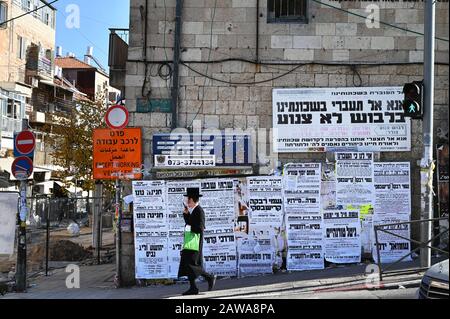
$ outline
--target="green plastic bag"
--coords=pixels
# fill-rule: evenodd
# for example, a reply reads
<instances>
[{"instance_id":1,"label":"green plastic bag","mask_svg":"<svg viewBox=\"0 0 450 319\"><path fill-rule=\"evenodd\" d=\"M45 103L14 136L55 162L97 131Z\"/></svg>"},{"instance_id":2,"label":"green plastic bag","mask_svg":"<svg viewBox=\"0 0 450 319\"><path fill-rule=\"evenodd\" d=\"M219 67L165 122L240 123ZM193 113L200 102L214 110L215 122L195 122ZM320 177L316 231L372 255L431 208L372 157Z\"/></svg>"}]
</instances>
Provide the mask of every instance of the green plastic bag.
<instances>
[{"instance_id":1,"label":"green plastic bag","mask_svg":"<svg viewBox=\"0 0 450 319\"><path fill-rule=\"evenodd\" d=\"M200 239L200 234L189 231L185 231L184 234L184 240L183 249L197 251L199 251Z\"/></svg>"}]
</instances>

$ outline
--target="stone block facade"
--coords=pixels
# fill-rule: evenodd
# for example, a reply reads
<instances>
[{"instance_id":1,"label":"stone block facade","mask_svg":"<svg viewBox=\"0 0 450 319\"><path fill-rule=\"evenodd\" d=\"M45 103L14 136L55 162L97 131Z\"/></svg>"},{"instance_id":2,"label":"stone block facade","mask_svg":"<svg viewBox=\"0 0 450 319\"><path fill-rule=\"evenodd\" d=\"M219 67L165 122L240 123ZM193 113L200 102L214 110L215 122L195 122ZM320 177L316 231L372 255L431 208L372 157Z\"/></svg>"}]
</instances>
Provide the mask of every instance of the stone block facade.
<instances>
[{"instance_id":1,"label":"stone block facade","mask_svg":"<svg viewBox=\"0 0 450 319\"><path fill-rule=\"evenodd\" d=\"M256 0L185 0L182 17L180 83L177 127L190 128L195 120L201 121L203 127L234 128L272 128L272 89L304 87L402 86L407 82L423 78L423 36L416 34L423 32L423 1L401 1L370 2L364 1L308 1L308 23L267 23L267 0L260 0L257 21ZM171 113L136 114L136 100L142 97L142 85L146 76L148 80L145 90L153 98L170 98L170 82L161 80L157 73L158 63L149 63L148 72L144 74L143 54L144 32L141 6L145 6L146 0L131 0L130 43L126 95L127 106L131 112L131 123L142 127L146 143L144 153L146 165L152 166L151 151L151 139L154 132L170 132ZM436 40L435 99L435 130L448 131L448 22L448 2L439 1L436 10L436 36L445 40ZM147 60L152 61L171 60L173 56L175 9L176 0L148 0L149 6ZM417 162L422 156L422 134L421 121L412 121L412 148L410 152L384 152L380 154L380 161L409 161L412 167L413 203L413 218L418 218L420 210L420 175ZM278 158L283 163L295 161L325 161L326 153L279 153ZM379 9L379 20L393 25L380 24L379 28L366 25L367 5L376 5ZM261 63L257 64L245 61L254 61L258 58ZM258 22L259 36L255 35Z\"/></svg>"}]
</instances>

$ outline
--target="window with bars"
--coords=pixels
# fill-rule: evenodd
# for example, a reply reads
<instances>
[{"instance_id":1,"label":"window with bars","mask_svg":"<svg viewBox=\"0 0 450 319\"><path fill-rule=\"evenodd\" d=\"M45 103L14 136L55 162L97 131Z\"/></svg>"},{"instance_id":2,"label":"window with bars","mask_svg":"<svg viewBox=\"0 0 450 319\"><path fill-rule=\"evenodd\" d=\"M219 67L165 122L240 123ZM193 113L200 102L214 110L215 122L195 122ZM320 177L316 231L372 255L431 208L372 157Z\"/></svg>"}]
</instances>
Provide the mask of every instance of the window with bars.
<instances>
[{"instance_id":1,"label":"window with bars","mask_svg":"<svg viewBox=\"0 0 450 319\"><path fill-rule=\"evenodd\" d=\"M268 12L267 13L267 23L308 23L307 14L307 0L268 0L267 3Z\"/></svg>"}]
</instances>

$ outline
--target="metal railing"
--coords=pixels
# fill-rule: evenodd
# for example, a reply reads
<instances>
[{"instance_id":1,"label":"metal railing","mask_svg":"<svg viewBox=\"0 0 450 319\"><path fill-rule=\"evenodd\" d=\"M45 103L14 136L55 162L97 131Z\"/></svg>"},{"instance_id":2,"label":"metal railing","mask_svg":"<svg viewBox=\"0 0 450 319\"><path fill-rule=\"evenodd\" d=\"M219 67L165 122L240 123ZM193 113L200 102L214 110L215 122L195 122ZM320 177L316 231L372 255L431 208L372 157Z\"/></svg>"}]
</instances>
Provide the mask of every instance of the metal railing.
<instances>
[{"instance_id":1,"label":"metal railing","mask_svg":"<svg viewBox=\"0 0 450 319\"><path fill-rule=\"evenodd\" d=\"M39 246L46 247L40 260L37 260L37 264L43 266L46 276L51 268L49 262L54 261L50 252L50 247L61 239L68 241L73 241L80 237L59 237L61 233L65 233L67 227L72 223L76 223L81 229L86 227L92 231L92 234L88 232L85 236L91 237L90 244L93 250L89 259L95 259L98 264L102 263L101 250L103 250L104 245L102 233L106 229L110 229L114 226L112 219L114 214L112 210L108 209L104 202L105 197L92 197L58 198L44 195L26 198L30 209L27 220L28 225L28 236L30 239L30 247ZM104 221L104 217L111 217L111 225L103 225L102 221L98 223L97 234L94 239L94 231L93 226L90 222L97 204L96 210L100 213L99 218ZM36 264L36 260L32 260L33 263ZM85 245L83 248L88 249Z\"/></svg>"},{"instance_id":2,"label":"metal railing","mask_svg":"<svg viewBox=\"0 0 450 319\"><path fill-rule=\"evenodd\" d=\"M119 37L125 42L128 44L129 42L129 29L127 28L111 28L109 29L111 34L115 34Z\"/></svg>"},{"instance_id":3,"label":"metal railing","mask_svg":"<svg viewBox=\"0 0 450 319\"><path fill-rule=\"evenodd\" d=\"M16 131L21 131L21 126L22 120L20 119L16 119L12 118L2 115L1 118L1 131L3 136L13 137L13 133Z\"/></svg>"},{"instance_id":4,"label":"metal railing","mask_svg":"<svg viewBox=\"0 0 450 319\"><path fill-rule=\"evenodd\" d=\"M408 225L424 223L425 222L429 223L441 220L448 220L448 217L443 217L441 218L437 218L422 220L417 220L406 222L393 223L387 224L375 225L374 227L377 258L377 262L379 271L379 278L381 282L383 278L383 274L387 274L386 270L391 268L417 251L423 248L429 248L432 250L438 251L448 256L449 252L436 247L430 246L433 241L445 234L449 232L448 227L446 230L442 231L436 235L426 242L417 241L407 237L396 234L383 228L388 227L408 224ZM414 243L418 244L418 247L408 253L394 262L386 266L383 271L380 255L380 245L378 239L378 231L383 232L401 239ZM418 268L414 270L418 271L428 269L426 268ZM391 273L396 271L392 271Z\"/></svg>"}]
</instances>

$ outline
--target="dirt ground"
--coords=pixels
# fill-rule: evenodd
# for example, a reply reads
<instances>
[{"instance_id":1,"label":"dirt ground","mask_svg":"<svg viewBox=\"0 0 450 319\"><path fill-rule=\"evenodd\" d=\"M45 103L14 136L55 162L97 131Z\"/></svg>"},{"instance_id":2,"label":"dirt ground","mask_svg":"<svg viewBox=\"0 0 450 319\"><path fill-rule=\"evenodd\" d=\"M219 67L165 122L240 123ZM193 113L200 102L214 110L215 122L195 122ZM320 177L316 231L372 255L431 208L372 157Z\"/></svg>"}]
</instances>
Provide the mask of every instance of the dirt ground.
<instances>
[{"instance_id":1,"label":"dirt ground","mask_svg":"<svg viewBox=\"0 0 450 319\"><path fill-rule=\"evenodd\" d=\"M92 229L89 227L84 227L80 229L80 235L76 236L72 236L66 229L56 230L52 230L50 234L49 261L82 261L92 257L93 253L92 242ZM46 233L44 229L37 231L30 231L29 236L29 241L27 247L27 270L32 272L41 270L45 264L46 244ZM16 260L16 254L0 257L0 275L2 272L4 277L9 271L14 271ZM106 251L114 249L114 234L112 229L104 229L102 235L102 246Z\"/></svg>"}]
</instances>

